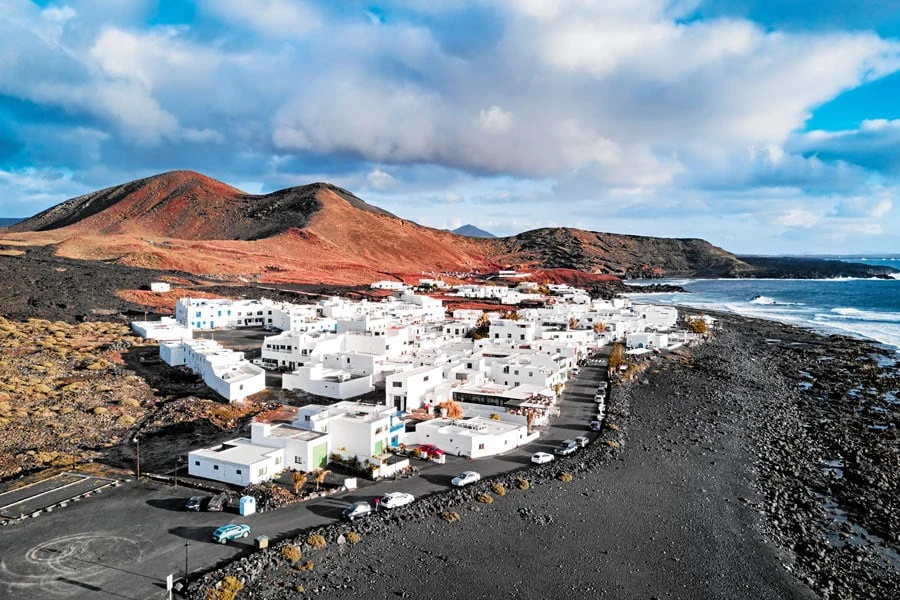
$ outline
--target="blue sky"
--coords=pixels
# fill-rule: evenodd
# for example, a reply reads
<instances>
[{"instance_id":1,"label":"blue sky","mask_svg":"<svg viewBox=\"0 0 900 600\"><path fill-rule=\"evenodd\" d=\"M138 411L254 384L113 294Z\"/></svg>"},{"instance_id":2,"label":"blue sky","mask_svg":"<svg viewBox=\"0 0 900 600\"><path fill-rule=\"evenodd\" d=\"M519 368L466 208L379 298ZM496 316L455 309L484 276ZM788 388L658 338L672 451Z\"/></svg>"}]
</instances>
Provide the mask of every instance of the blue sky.
<instances>
[{"instance_id":1,"label":"blue sky","mask_svg":"<svg viewBox=\"0 0 900 600\"><path fill-rule=\"evenodd\" d=\"M549 225L668 237L700 237L739 254L900 252L900 218L897 205L900 168L900 7L888 0L826 2L742 0L397 0L380 2L313 0L5 0L0 16L0 217L25 217L79 194L168 170L194 169L255 194L316 181L331 181L402 217L443 229L471 223L502 236Z\"/></svg>"}]
</instances>

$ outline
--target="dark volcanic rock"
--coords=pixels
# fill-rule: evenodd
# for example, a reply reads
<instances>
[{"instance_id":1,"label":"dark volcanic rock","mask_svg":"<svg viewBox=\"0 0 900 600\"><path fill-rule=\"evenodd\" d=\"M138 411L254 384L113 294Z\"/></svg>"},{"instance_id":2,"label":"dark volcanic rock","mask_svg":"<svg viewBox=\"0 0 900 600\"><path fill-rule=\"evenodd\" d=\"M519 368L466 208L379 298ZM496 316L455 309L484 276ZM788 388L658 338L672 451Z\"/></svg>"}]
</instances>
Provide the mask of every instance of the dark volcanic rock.
<instances>
[{"instance_id":1,"label":"dark volcanic rock","mask_svg":"<svg viewBox=\"0 0 900 600\"><path fill-rule=\"evenodd\" d=\"M821 259L801 257L775 257L741 256L740 259L753 266L754 270L743 275L747 277L764 278L807 279L850 277L868 278L875 277L888 277L892 274L900 273L897 269L887 266L877 266L860 263L853 263L836 260Z\"/></svg>"}]
</instances>

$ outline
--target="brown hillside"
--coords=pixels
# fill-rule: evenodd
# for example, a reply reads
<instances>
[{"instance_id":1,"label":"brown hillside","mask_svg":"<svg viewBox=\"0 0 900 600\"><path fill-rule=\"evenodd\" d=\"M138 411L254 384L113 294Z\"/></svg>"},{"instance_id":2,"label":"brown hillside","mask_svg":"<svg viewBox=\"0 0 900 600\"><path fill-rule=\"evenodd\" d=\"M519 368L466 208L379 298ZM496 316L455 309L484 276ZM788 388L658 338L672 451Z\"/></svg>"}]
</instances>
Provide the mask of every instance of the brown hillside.
<instances>
[{"instance_id":1,"label":"brown hillside","mask_svg":"<svg viewBox=\"0 0 900 600\"><path fill-rule=\"evenodd\" d=\"M0 233L0 244L17 247L55 245L57 254L69 258L110 261L132 266L208 275L231 280L360 284L386 278L416 280L422 273L489 272L504 266L541 274L545 280L584 284L595 281L590 275L615 274L646 276L711 274L732 275L750 268L732 255L701 240L678 240L598 233L566 228L536 230L510 237L493 239L467 237L418 225L370 205L346 190L328 184L318 183L254 196L190 170L176 171L127 183L68 200Z\"/></svg>"}]
</instances>

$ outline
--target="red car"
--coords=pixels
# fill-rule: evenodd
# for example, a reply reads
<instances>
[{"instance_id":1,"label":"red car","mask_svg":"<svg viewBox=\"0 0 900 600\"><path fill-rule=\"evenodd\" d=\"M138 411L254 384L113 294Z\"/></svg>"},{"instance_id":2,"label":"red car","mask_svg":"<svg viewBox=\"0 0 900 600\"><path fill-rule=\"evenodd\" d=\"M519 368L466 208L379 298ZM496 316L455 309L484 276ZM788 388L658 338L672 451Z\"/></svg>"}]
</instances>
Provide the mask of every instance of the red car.
<instances>
[{"instance_id":1,"label":"red car","mask_svg":"<svg viewBox=\"0 0 900 600\"><path fill-rule=\"evenodd\" d=\"M417 452L421 457L434 458L440 458L444 456L444 451L437 447L432 444L422 444L417 447Z\"/></svg>"}]
</instances>

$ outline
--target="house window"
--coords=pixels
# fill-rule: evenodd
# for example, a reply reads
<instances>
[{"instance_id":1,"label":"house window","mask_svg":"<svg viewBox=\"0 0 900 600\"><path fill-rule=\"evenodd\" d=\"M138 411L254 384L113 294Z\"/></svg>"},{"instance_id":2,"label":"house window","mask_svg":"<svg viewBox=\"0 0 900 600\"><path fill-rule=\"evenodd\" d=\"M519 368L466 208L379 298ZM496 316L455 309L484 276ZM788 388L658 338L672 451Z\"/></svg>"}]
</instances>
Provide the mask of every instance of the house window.
<instances>
[{"instance_id":1,"label":"house window","mask_svg":"<svg viewBox=\"0 0 900 600\"><path fill-rule=\"evenodd\" d=\"M478 447L479 450L483 450L485 449L485 445L484 443L480 443Z\"/></svg>"},{"instance_id":2,"label":"house window","mask_svg":"<svg viewBox=\"0 0 900 600\"><path fill-rule=\"evenodd\" d=\"M297 464L303 464L303 461L301 457L299 456L295 456L294 459L294 463Z\"/></svg>"},{"instance_id":3,"label":"house window","mask_svg":"<svg viewBox=\"0 0 900 600\"><path fill-rule=\"evenodd\" d=\"M236 473L237 475L241 475L242 474L242 470L240 469L236 469Z\"/></svg>"},{"instance_id":4,"label":"house window","mask_svg":"<svg viewBox=\"0 0 900 600\"><path fill-rule=\"evenodd\" d=\"M280 465L281 463L281 457L275 457L275 465Z\"/></svg>"},{"instance_id":5,"label":"house window","mask_svg":"<svg viewBox=\"0 0 900 600\"><path fill-rule=\"evenodd\" d=\"M262 476L266 474L266 467L264 466L259 468L258 475L261 476Z\"/></svg>"},{"instance_id":6,"label":"house window","mask_svg":"<svg viewBox=\"0 0 900 600\"><path fill-rule=\"evenodd\" d=\"M423 381L424 382L429 380L429 376L425 375L427 376L424 376Z\"/></svg>"},{"instance_id":7,"label":"house window","mask_svg":"<svg viewBox=\"0 0 900 600\"><path fill-rule=\"evenodd\" d=\"M214 465L213 468L215 470L219 470L219 465Z\"/></svg>"},{"instance_id":8,"label":"house window","mask_svg":"<svg viewBox=\"0 0 900 600\"><path fill-rule=\"evenodd\" d=\"M520 335L520 340L525 340L525 335L523 334Z\"/></svg>"},{"instance_id":9,"label":"house window","mask_svg":"<svg viewBox=\"0 0 900 600\"><path fill-rule=\"evenodd\" d=\"M398 388L402 387L402 382L398 381L394 381L393 383L392 381L392 387Z\"/></svg>"},{"instance_id":10,"label":"house window","mask_svg":"<svg viewBox=\"0 0 900 600\"><path fill-rule=\"evenodd\" d=\"M195 460L195 466L200 466L200 462L199 460Z\"/></svg>"}]
</instances>

